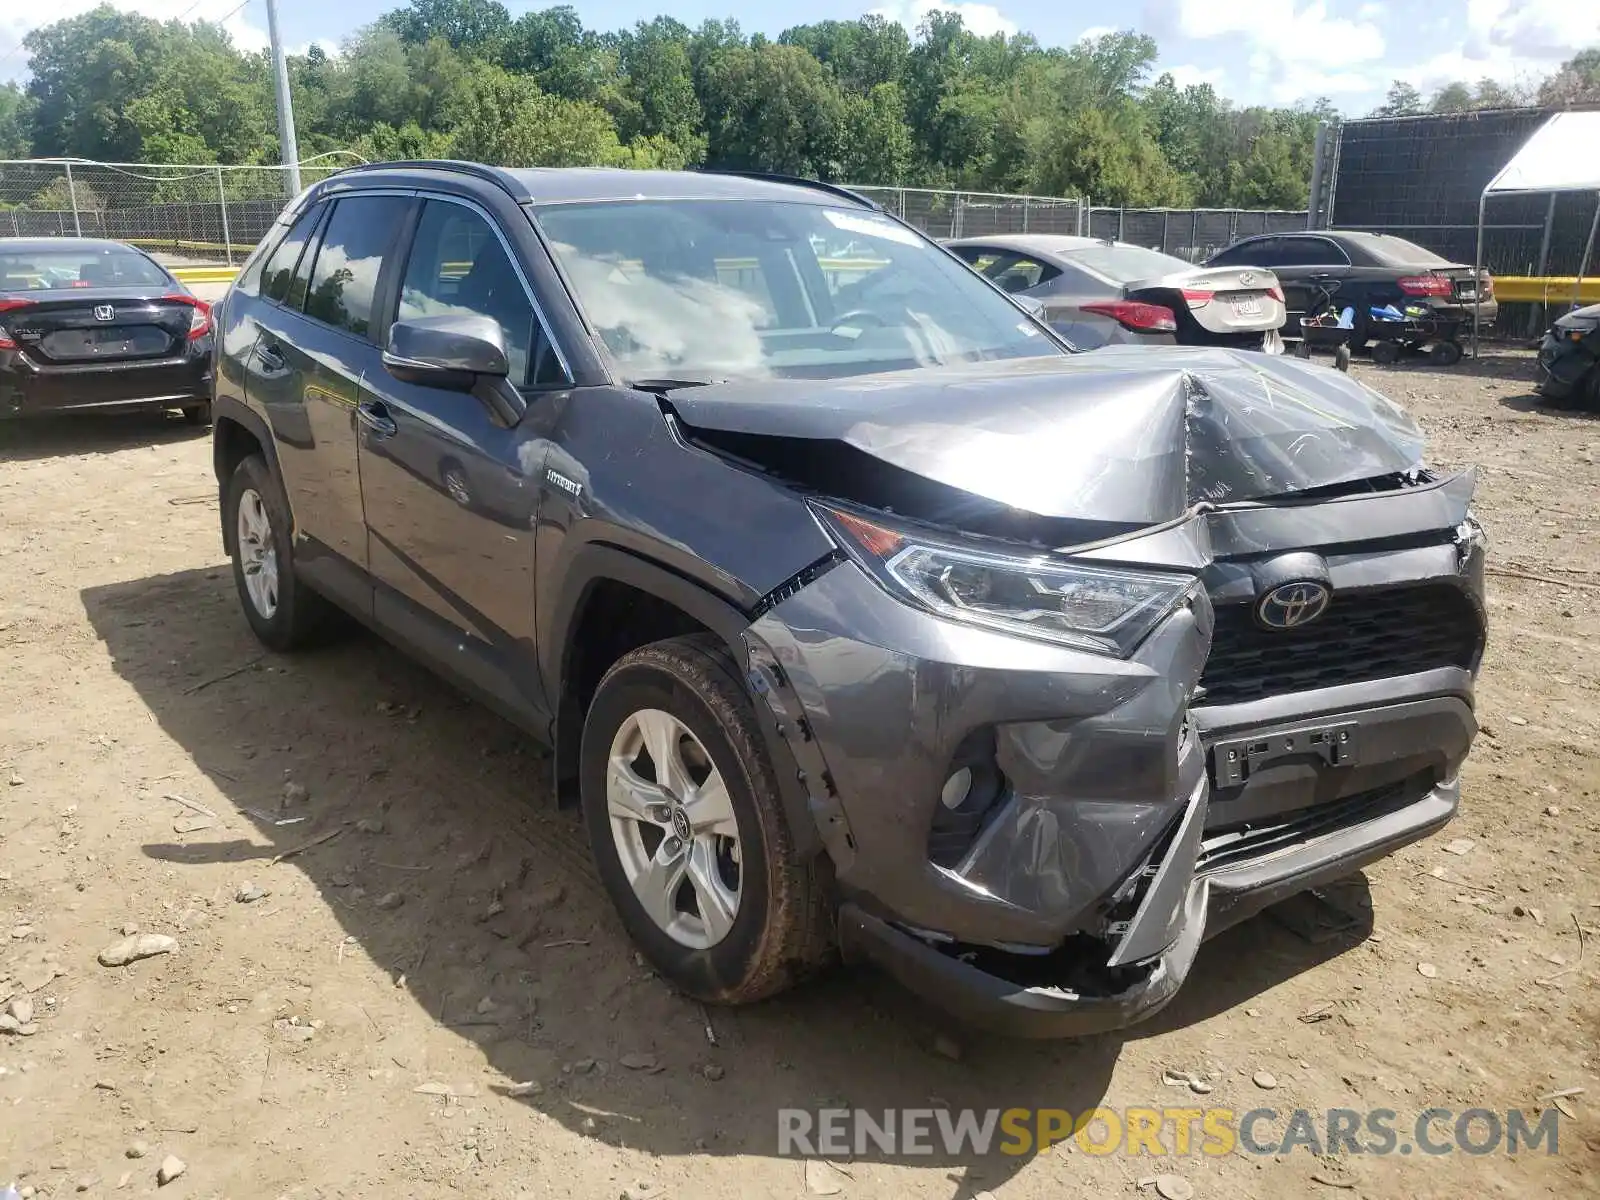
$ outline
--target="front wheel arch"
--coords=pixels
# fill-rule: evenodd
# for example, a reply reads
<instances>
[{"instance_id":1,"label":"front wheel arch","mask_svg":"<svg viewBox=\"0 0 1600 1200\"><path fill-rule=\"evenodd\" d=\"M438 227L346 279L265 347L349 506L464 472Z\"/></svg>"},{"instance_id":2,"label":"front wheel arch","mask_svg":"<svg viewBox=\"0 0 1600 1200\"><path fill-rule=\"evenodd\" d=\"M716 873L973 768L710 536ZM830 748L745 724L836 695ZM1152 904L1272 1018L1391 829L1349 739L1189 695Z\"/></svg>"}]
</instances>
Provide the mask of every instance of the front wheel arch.
<instances>
[{"instance_id":1,"label":"front wheel arch","mask_svg":"<svg viewBox=\"0 0 1600 1200\"><path fill-rule=\"evenodd\" d=\"M746 674L750 666L744 636L751 622L746 615L714 593L652 561L607 545L591 544L578 551L567 567L565 584L551 614L549 641L541 637L544 678L553 684L555 718L550 740L554 748L554 792L562 805L576 801L583 724L595 686L615 662L640 646L672 637L704 633L715 637ZM754 705L798 851L811 857L824 847L799 777L800 769L766 705ZM619 605L644 619L617 632L613 618ZM610 629L612 638L597 640L590 635L597 629Z\"/></svg>"}]
</instances>

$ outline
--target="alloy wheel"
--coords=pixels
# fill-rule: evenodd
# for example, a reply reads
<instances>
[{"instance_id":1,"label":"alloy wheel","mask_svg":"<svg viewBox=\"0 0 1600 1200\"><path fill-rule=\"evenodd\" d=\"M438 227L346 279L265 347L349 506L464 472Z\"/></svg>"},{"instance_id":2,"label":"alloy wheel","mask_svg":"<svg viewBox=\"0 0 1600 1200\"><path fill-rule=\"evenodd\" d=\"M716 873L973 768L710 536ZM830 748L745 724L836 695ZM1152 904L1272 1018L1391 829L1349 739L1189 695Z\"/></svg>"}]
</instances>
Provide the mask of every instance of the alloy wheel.
<instances>
[{"instance_id":1,"label":"alloy wheel","mask_svg":"<svg viewBox=\"0 0 1600 1200\"><path fill-rule=\"evenodd\" d=\"M237 514L237 543L246 591L252 605L262 618L271 620L277 612L279 600L278 560L269 513L259 492L247 486L239 495Z\"/></svg>"},{"instance_id":2,"label":"alloy wheel","mask_svg":"<svg viewBox=\"0 0 1600 1200\"><path fill-rule=\"evenodd\" d=\"M725 782L704 746L681 720L660 709L640 709L625 719L612 740L606 778L606 798L610 827L622 869L639 902L654 923L679 944L700 951L714 946L728 936L739 910L742 878L739 830Z\"/></svg>"}]
</instances>

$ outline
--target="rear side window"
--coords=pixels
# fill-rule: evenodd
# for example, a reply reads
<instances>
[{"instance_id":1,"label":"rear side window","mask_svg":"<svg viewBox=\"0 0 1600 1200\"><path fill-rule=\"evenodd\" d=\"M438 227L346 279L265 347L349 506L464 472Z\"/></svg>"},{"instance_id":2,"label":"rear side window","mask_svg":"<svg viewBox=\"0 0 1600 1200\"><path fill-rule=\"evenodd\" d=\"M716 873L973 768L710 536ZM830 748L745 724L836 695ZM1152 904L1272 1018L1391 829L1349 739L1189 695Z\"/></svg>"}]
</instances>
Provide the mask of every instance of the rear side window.
<instances>
[{"instance_id":1,"label":"rear side window","mask_svg":"<svg viewBox=\"0 0 1600 1200\"><path fill-rule=\"evenodd\" d=\"M1278 254L1277 239L1265 239L1237 245L1226 249L1212 256L1208 261L1209 266L1251 266L1270 267L1282 261Z\"/></svg>"},{"instance_id":2,"label":"rear side window","mask_svg":"<svg viewBox=\"0 0 1600 1200\"><path fill-rule=\"evenodd\" d=\"M982 273L994 281L1004 292L1015 293L1031 289L1060 275L1060 269L1012 251L986 252L973 264Z\"/></svg>"},{"instance_id":3,"label":"rear side window","mask_svg":"<svg viewBox=\"0 0 1600 1200\"><path fill-rule=\"evenodd\" d=\"M478 213L460 204L431 200L426 203L412 245L400 293L398 316L403 319L462 313L491 317L501 326L510 360L512 381L523 386L548 386L566 382L565 374L534 309L525 286L491 225Z\"/></svg>"},{"instance_id":4,"label":"rear side window","mask_svg":"<svg viewBox=\"0 0 1600 1200\"><path fill-rule=\"evenodd\" d=\"M315 205L302 215L268 259L263 275L261 293L265 298L279 302L285 302L291 288L292 277L308 240L325 211L324 205Z\"/></svg>"},{"instance_id":5,"label":"rear side window","mask_svg":"<svg viewBox=\"0 0 1600 1200\"><path fill-rule=\"evenodd\" d=\"M408 197L381 195L354 195L338 199L317 251L305 305L307 315L363 338L369 335L378 279L385 254L390 250L411 203Z\"/></svg>"},{"instance_id":6,"label":"rear side window","mask_svg":"<svg viewBox=\"0 0 1600 1200\"><path fill-rule=\"evenodd\" d=\"M1313 265L1348 265L1349 259L1339 247L1327 239L1312 237L1286 237L1279 240L1279 249L1274 261L1255 265L1279 265L1290 266Z\"/></svg>"}]
</instances>

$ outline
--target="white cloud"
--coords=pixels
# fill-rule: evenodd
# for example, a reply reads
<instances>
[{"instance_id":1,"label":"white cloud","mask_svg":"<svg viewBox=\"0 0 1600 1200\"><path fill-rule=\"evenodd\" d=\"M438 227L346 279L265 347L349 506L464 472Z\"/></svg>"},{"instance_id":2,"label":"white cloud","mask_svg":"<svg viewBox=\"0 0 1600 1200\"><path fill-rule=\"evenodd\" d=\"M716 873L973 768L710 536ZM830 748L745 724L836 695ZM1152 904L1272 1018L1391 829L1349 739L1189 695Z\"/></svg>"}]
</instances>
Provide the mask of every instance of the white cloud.
<instances>
[{"instance_id":1,"label":"white cloud","mask_svg":"<svg viewBox=\"0 0 1600 1200\"><path fill-rule=\"evenodd\" d=\"M1083 30L1078 36L1079 41L1095 41L1102 37L1118 32L1117 26L1097 25Z\"/></svg>"},{"instance_id":2,"label":"white cloud","mask_svg":"<svg viewBox=\"0 0 1600 1200\"><path fill-rule=\"evenodd\" d=\"M1207 84L1220 90L1227 73L1222 67L1204 68L1191 64L1174 65L1157 68L1156 75L1170 74L1178 88Z\"/></svg>"},{"instance_id":3,"label":"white cloud","mask_svg":"<svg viewBox=\"0 0 1600 1200\"><path fill-rule=\"evenodd\" d=\"M936 10L953 12L961 17L965 28L974 34L985 37L998 33L1009 36L1019 32L1017 23L1004 16L996 6L984 2L947 3L936 0L896 0L895 3L871 10L871 14L899 23L913 34L929 12Z\"/></svg>"},{"instance_id":4,"label":"white cloud","mask_svg":"<svg viewBox=\"0 0 1600 1200\"><path fill-rule=\"evenodd\" d=\"M239 0L122 0L107 0L113 7L126 12L135 12L162 21L180 18L188 22L204 20L219 21L240 50L254 52L266 49L269 43L264 14L255 0L234 12ZM0 80L21 78L26 71L27 53L21 46L22 39L33 29L87 12L98 6L103 0L56 0L51 5L32 5L0 1ZM291 52L304 53L305 46ZM262 24L254 24L258 16Z\"/></svg>"},{"instance_id":5,"label":"white cloud","mask_svg":"<svg viewBox=\"0 0 1600 1200\"><path fill-rule=\"evenodd\" d=\"M1374 5L1361 6L1352 17L1323 0L1237 0L1228 4L1214 0L1167 0L1161 11L1165 32L1196 41L1223 40L1245 52L1249 68L1248 80L1228 80L1234 91L1282 105L1319 96L1369 92L1380 85L1387 69L1379 67L1388 47Z\"/></svg>"},{"instance_id":6,"label":"white cloud","mask_svg":"<svg viewBox=\"0 0 1600 1200\"><path fill-rule=\"evenodd\" d=\"M1572 5L1564 0L1466 0L1464 20L1457 43L1443 46L1424 58L1396 61L1388 74L1414 83L1425 95L1448 83L1460 80L1472 85L1485 77L1506 85L1520 85L1530 90L1584 46L1600 43L1600 7Z\"/></svg>"},{"instance_id":7,"label":"white cloud","mask_svg":"<svg viewBox=\"0 0 1600 1200\"><path fill-rule=\"evenodd\" d=\"M1381 59L1387 49L1383 33L1372 20L1330 15L1326 0L1303 3L1296 0L1239 0L1233 3L1219 3L1214 0L1179 0L1176 13L1178 30L1183 36L1202 40L1226 36L1243 38L1281 64L1338 64L1342 66Z\"/></svg>"}]
</instances>

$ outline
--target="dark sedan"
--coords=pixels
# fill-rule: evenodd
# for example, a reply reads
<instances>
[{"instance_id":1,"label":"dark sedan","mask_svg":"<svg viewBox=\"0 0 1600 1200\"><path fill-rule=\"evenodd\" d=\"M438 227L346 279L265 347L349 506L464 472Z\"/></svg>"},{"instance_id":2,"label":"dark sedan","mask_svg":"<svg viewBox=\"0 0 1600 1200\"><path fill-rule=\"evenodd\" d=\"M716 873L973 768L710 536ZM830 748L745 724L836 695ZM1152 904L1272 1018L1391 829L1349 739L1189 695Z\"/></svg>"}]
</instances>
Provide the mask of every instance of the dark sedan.
<instances>
[{"instance_id":1,"label":"dark sedan","mask_svg":"<svg viewBox=\"0 0 1600 1200\"><path fill-rule=\"evenodd\" d=\"M209 421L213 330L210 308L156 261L134 247L111 241L83 238L0 238L0 418L54 413L159 408L179 409L192 424Z\"/></svg>"},{"instance_id":2,"label":"dark sedan","mask_svg":"<svg viewBox=\"0 0 1600 1200\"><path fill-rule=\"evenodd\" d=\"M1352 308L1355 333L1350 343L1357 349L1382 333L1370 316L1371 309L1392 306L1400 310L1425 310L1429 320L1441 324L1441 338L1453 345L1459 332L1470 333L1476 306L1481 328L1492 326L1498 313L1489 271L1481 270L1475 283L1473 266L1455 263L1411 242L1388 234L1359 231L1316 230L1303 233L1262 235L1238 242L1206 260L1209 267L1253 267L1270 269L1277 276L1286 298L1288 336L1298 336L1300 318L1332 304L1336 309Z\"/></svg>"}]
</instances>

